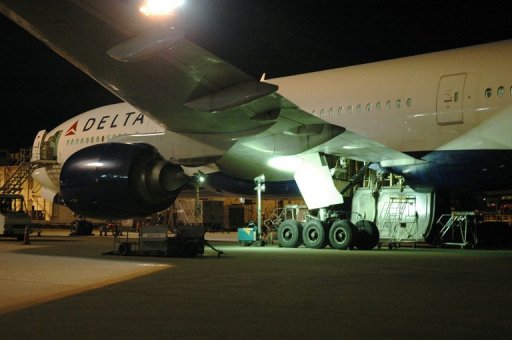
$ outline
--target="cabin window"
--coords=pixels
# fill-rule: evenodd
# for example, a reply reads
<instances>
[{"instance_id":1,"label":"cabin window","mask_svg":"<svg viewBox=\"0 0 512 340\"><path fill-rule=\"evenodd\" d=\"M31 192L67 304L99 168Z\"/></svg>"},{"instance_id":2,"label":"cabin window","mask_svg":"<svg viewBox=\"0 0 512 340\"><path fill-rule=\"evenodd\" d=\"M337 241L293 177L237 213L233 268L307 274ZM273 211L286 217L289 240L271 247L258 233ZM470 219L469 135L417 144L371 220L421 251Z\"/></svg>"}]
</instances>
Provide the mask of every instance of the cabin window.
<instances>
[{"instance_id":1,"label":"cabin window","mask_svg":"<svg viewBox=\"0 0 512 340\"><path fill-rule=\"evenodd\" d=\"M356 108L356 112L359 112L357 113L361 112L361 104L358 104Z\"/></svg>"},{"instance_id":2,"label":"cabin window","mask_svg":"<svg viewBox=\"0 0 512 340\"><path fill-rule=\"evenodd\" d=\"M366 110L367 112L371 112L372 104L370 103L369 102L366 106Z\"/></svg>"},{"instance_id":3,"label":"cabin window","mask_svg":"<svg viewBox=\"0 0 512 340\"><path fill-rule=\"evenodd\" d=\"M343 106L339 106L338 111L338 116L341 116L343 111Z\"/></svg>"},{"instance_id":4,"label":"cabin window","mask_svg":"<svg viewBox=\"0 0 512 340\"><path fill-rule=\"evenodd\" d=\"M88 144L90 139L89 138L88 136L86 139L86 143Z\"/></svg>"},{"instance_id":5,"label":"cabin window","mask_svg":"<svg viewBox=\"0 0 512 340\"><path fill-rule=\"evenodd\" d=\"M386 110L388 110L389 111L391 106L391 102L392 101L388 100L386 102Z\"/></svg>"},{"instance_id":6,"label":"cabin window","mask_svg":"<svg viewBox=\"0 0 512 340\"><path fill-rule=\"evenodd\" d=\"M333 114L333 110L335 110L331 107L329 110L329 116L332 116Z\"/></svg>"},{"instance_id":7,"label":"cabin window","mask_svg":"<svg viewBox=\"0 0 512 340\"><path fill-rule=\"evenodd\" d=\"M491 88L487 88L485 91L485 96L486 98L490 98L492 95L492 90Z\"/></svg>"},{"instance_id":8,"label":"cabin window","mask_svg":"<svg viewBox=\"0 0 512 340\"><path fill-rule=\"evenodd\" d=\"M497 91L497 95L500 97L502 97L505 93L505 88L502 86L500 86Z\"/></svg>"},{"instance_id":9,"label":"cabin window","mask_svg":"<svg viewBox=\"0 0 512 340\"><path fill-rule=\"evenodd\" d=\"M406 103L407 107L411 107L412 105L412 98L409 97L406 101Z\"/></svg>"},{"instance_id":10,"label":"cabin window","mask_svg":"<svg viewBox=\"0 0 512 340\"><path fill-rule=\"evenodd\" d=\"M347 108L347 114L351 114L353 110L353 106L351 105L350 104Z\"/></svg>"},{"instance_id":11,"label":"cabin window","mask_svg":"<svg viewBox=\"0 0 512 340\"><path fill-rule=\"evenodd\" d=\"M397 99L396 102L396 108L399 109L401 108L401 102L402 104L401 99Z\"/></svg>"},{"instance_id":12,"label":"cabin window","mask_svg":"<svg viewBox=\"0 0 512 340\"><path fill-rule=\"evenodd\" d=\"M377 102L376 105L377 112L378 111L382 110L381 109L381 102Z\"/></svg>"},{"instance_id":13,"label":"cabin window","mask_svg":"<svg viewBox=\"0 0 512 340\"><path fill-rule=\"evenodd\" d=\"M323 107L320 111L320 116L323 116L324 115L324 111Z\"/></svg>"},{"instance_id":14,"label":"cabin window","mask_svg":"<svg viewBox=\"0 0 512 340\"><path fill-rule=\"evenodd\" d=\"M68 140L68 144L74 145L72 144L74 144L74 140L70 139L72 140ZM70 143L69 144L69 142L70 142Z\"/></svg>"},{"instance_id":15,"label":"cabin window","mask_svg":"<svg viewBox=\"0 0 512 340\"><path fill-rule=\"evenodd\" d=\"M312 111L312 115L316 115L316 111L314 108Z\"/></svg>"}]
</instances>

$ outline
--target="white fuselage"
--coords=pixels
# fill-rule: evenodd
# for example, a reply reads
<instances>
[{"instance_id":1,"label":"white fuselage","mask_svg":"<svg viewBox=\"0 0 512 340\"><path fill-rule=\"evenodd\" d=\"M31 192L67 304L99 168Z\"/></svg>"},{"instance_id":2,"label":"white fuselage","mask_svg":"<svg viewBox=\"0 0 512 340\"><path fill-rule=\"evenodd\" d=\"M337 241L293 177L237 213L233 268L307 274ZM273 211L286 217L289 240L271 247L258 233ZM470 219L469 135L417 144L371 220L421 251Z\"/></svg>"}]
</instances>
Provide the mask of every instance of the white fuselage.
<instances>
[{"instance_id":1,"label":"white fuselage","mask_svg":"<svg viewBox=\"0 0 512 340\"><path fill-rule=\"evenodd\" d=\"M342 126L348 130L402 152L431 151L435 150L502 149L512 149L512 136L509 132L512 122L512 40L484 45L331 70L268 80L268 82L279 86L279 93L306 111L330 123Z\"/></svg>"},{"instance_id":2,"label":"white fuselage","mask_svg":"<svg viewBox=\"0 0 512 340\"><path fill-rule=\"evenodd\" d=\"M45 140L49 140L53 136L60 133L57 143L56 151L57 149L56 159L57 163L63 164L70 155L83 148L92 145L100 143L110 142L117 137L123 135L139 135L159 133L163 132L164 128L127 103L120 103L91 110L81 114L59 125L48 133Z\"/></svg>"},{"instance_id":3,"label":"white fuselage","mask_svg":"<svg viewBox=\"0 0 512 340\"><path fill-rule=\"evenodd\" d=\"M446 150L512 150L512 136L509 131L512 124L512 40L496 43L369 64L267 80L266 82L278 85L280 94L303 110L329 123L345 128L347 132L332 141L310 151L331 153L361 160L384 163L389 155L379 149L358 152L360 137L374 141L394 152L409 154ZM270 180L291 180L293 172L280 172L266 164L273 155L267 151L259 152L250 146L251 142L243 139L233 146L222 150L204 140L171 132L127 103L120 103L88 111L65 122L49 132L41 131L34 142L33 161L42 160L44 146L52 150L46 160L53 160L52 164L37 170L33 176L53 193L59 190L59 168L70 155L88 146L113 141L130 143L147 141L158 149L165 158L177 163L188 157L217 159L220 169L230 175L252 180L255 175L265 173ZM166 136L156 140L155 135Z\"/></svg>"}]
</instances>

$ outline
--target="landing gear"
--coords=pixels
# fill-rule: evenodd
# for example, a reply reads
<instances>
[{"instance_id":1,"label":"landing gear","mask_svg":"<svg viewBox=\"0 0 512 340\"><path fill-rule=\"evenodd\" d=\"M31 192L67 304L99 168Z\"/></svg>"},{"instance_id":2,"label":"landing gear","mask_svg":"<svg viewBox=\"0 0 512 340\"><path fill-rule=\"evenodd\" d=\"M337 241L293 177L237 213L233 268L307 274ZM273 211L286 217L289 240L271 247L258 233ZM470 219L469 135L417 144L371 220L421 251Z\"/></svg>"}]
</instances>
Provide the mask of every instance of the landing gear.
<instances>
[{"instance_id":1,"label":"landing gear","mask_svg":"<svg viewBox=\"0 0 512 340\"><path fill-rule=\"evenodd\" d=\"M333 223L329 230L329 242L330 246L334 249L344 250L348 248L352 249L357 243L358 234L355 226L350 222L346 220L338 220Z\"/></svg>"},{"instance_id":2,"label":"landing gear","mask_svg":"<svg viewBox=\"0 0 512 340\"><path fill-rule=\"evenodd\" d=\"M278 238L279 246L289 248L295 248L299 246L302 242L302 227L300 223L294 220L284 220L280 225L278 229Z\"/></svg>"},{"instance_id":3,"label":"landing gear","mask_svg":"<svg viewBox=\"0 0 512 340\"><path fill-rule=\"evenodd\" d=\"M300 223L294 220L286 220L282 222L278 229L278 238L280 247L294 248L299 247L303 241L305 247L316 249L324 248L328 244L334 249L343 250L356 248L362 250L369 250L379 245L379 232L375 223L367 220L358 221L355 225L347 220L336 220L331 224L327 224L319 220L313 219L305 223L303 227Z\"/></svg>"},{"instance_id":4,"label":"landing gear","mask_svg":"<svg viewBox=\"0 0 512 340\"><path fill-rule=\"evenodd\" d=\"M378 245L380 236L379 235L379 231L375 223L367 220L360 220L355 225L358 230L359 238L357 245L357 249L366 250L372 249Z\"/></svg>"},{"instance_id":5,"label":"landing gear","mask_svg":"<svg viewBox=\"0 0 512 340\"><path fill-rule=\"evenodd\" d=\"M324 225L321 221L317 220L309 220L304 226L302 234L303 241L305 246L309 248L319 249L327 247L328 240L327 233L325 229Z\"/></svg>"}]
</instances>

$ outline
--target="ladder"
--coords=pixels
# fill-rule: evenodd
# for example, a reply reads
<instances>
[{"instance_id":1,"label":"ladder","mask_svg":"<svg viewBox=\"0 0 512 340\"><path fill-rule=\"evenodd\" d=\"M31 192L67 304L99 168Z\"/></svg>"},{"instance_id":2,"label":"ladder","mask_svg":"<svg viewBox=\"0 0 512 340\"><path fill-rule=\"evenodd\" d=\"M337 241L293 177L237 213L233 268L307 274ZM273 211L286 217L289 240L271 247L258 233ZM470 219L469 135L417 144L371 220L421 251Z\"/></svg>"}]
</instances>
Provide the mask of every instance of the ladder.
<instances>
[{"instance_id":1,"label":"ladder","mask_svg":"<svg viewBox=\"0 0 512 340\"><path fill-rule=\"evenodd\" d=\"M386 231L389 239L388 247L391 249L399 246L399 242L414 237L414 242L418 241L416 235L417 234L418 216L416 209L416 197L413 195L399 195L397 196L390 196L389 201L385 203L384 210L380 220L382 221L382 231Z\"/></svg>"},{"instance_id":2,"label":"ladder","mask_svg":"<svg viewBox=\"0 0 512 340\"><path fill-rule=\"evenodd\" d=\"M341 195L345 194L348 190L352 189L356 184L360 183L369 167L371 163L365 163L348 181L348 183L342 188L339 191Z\"/></svg>"},{"instance_id":3,"label":"ladder","mask_svg":"<svg viewBox=\"0 0 512 340\"><path fill-rule=\"evenodd\" d=\"M34 170L38 167L38 163L26 162L22 162L18 168L15 172L4 184L0 189L0 194L20 194L23 188L23 185L28 178Z\"/></svg>"}]
</instances>

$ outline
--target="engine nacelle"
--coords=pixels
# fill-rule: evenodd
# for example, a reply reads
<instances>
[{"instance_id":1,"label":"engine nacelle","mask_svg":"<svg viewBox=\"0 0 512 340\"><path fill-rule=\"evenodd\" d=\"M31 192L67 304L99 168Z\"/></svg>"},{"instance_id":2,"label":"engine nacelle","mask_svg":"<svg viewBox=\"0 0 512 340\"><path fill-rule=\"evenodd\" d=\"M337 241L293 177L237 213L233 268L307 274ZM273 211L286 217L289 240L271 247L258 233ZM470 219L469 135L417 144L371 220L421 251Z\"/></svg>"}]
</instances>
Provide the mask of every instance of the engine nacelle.
<instances>
[{"instance_id":1,"label":"engine nacelle","mask_svg":"<svg viewBox=\"0 0 512 340\"><path fill-rule=\"evenodd\" d=\"M62 167L60 178L60 187L62 198L66 205L77 214L88 217L111 219L120 219L133 217L146 216L165 209L173 203L183 186L190 182L192 178L185 175L180 166L165 161L155 148L146 144L134 144L108 143L90 146L79 151L69 157Z\"/></svg>"}]
</instances>

